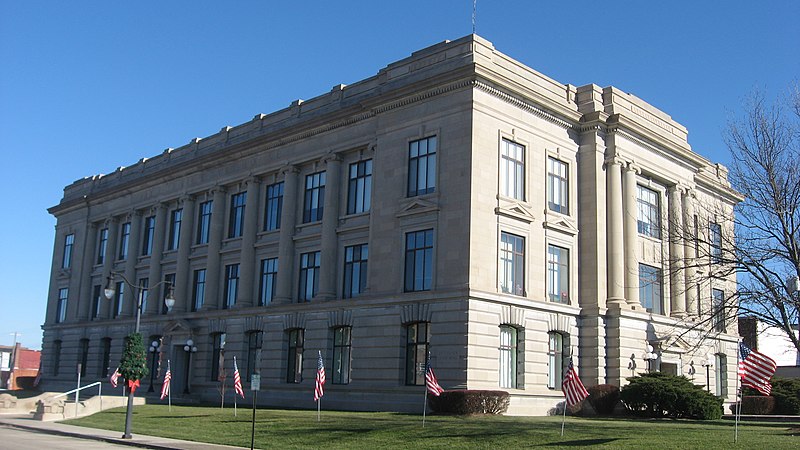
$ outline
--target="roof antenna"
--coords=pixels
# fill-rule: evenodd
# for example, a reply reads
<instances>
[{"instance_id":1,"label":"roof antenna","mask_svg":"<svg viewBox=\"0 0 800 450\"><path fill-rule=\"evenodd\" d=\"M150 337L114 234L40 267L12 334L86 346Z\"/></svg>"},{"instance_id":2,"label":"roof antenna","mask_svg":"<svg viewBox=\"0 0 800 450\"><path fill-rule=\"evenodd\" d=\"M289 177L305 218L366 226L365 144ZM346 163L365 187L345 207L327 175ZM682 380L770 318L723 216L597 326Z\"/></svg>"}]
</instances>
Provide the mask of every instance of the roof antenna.
<instances>
[{"instance_id":1,"label":"roof antenna","mask_svg":"<svg viewBox=\"0 0 800 450\"><path fill-rule=\"evenodd\" d=\"M476 34L476 20L477 4L477 0L473 0L472 22L472 34Z\"/></svg>"}]
</instances>

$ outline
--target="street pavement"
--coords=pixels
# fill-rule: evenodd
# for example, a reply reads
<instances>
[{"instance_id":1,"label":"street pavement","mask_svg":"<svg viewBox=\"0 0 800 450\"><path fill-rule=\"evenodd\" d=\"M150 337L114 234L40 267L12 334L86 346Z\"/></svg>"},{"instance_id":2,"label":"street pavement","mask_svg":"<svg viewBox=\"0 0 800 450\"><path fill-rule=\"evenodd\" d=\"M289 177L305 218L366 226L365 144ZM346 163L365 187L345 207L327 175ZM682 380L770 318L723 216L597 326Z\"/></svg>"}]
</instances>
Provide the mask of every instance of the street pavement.
<instances>
[{"instance_id":1,"label":"street pavement","mask_svg":"<svg viewBox=\"0 0 800 450\"><path fill-rule=\"evenodd\" d=\"M240 449L243 447L236 447L173 439L137 434L133 434L133 439L122 439L119 432L34 420L28 415L0 415L0 448L41 450L46 449L113 449L128 446L151 449L204 450L225 450Z\"/></svg>"}]
</instances>

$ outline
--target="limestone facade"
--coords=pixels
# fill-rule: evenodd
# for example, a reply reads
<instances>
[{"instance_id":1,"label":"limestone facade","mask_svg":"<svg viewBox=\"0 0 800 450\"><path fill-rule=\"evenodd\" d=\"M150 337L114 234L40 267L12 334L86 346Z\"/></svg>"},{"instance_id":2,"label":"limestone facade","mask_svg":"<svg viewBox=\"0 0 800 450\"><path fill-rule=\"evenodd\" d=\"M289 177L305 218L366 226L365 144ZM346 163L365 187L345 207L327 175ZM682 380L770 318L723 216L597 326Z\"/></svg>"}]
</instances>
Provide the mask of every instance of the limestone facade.
<instances>
[{"instance_id":1,"label":"limestone facade","mask_svg":"<svg viewBox=\"0 0 800 450\"><path fill-rule=\"evenodd\" d=\"M311 407L318 350L328 370L327 408L418 411L423 391L418 372L427 350L444 389L505 389L512 394L511 414L544 414L561 401L560 378L570 353L586 386L602 383L624 384L626 377L652 369L684 374L705 385L701 360L717 354L710 387L733 401L737 338L735 325L707 334L690 328L711 314L712 289L731 295L736 279L712 277L713 261L701 261L710 223L730 234L733 205L742 198L729 187L726 170L690 150L685 128L651 105L615 87L562 85L499 52L485 39L472 35L423 49L380 70L377 75L249 121L107 174L84 178L66 187L62 201L49 210L57 220L43 348L43 382L47 388L73 386L78 362L87 381L108 377L122 353L124 336L133 330L138 299L147 291L140 325L146 343L158 338L160 345L150 361L171 360L174 392L210 400L217 399L219 348L223 347L229 385L234 355L243 374L259 370L262 378L259 401L269 405ZM167 312L162 301L171 283L177 303ZM107 301L102 292L112 275L116 297ZM649 362L642 359L649 343L658 359ZM189 338L197 352L183 350Z\"/></svg>"}]
</instances>

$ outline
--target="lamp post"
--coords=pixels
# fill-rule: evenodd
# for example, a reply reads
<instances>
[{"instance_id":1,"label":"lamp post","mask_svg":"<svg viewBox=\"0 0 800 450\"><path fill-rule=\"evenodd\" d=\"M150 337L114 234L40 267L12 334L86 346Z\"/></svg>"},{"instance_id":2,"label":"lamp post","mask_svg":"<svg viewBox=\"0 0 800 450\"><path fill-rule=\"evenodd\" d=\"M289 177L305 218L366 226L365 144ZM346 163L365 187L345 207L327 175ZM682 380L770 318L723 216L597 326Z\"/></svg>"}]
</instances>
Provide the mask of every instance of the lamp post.
<instances>
[{"instance_id":1,"label":"lamp post","mask_svg":"<svg viewBox=\"0 0 800 450\"><path fill-rule=\"evenodd\" d=\"M643 359L646 361L647 367L647 371L648 373L652 372L652 361L657 360L658 356L654 351L654 347L648 343L646 346L646 351L643 355Z\"/></svg>"},{"instance_id":2,"label":"lamp post","mask_svg":"<svg viewBox=\"0 0 800 450\"><path fill-rule=\"evenodd\" d=\"M173 285L170 281L164 280L152 286L145 287L132 283L120 273L111 271L111 275L107 279L107 284L104 290L104 295L109 301L116 295L114 280L114 276L119 276L126 284L129 288L133 289L136 294L137 302L136 316L134 333L139 334L143 302L143 295L144 289L153 289L162 284L166 284L170 287L164 302L170 312L175 303L173 292ZM134 392L129 389L124 433L122 439L132 439L131 433Z\"/></svg>"},{"instance_id":3,"label":"lamp post","mask_svg":"<svg viewBox=\"0 0 800 450\"><path fill-rule=\"evenodd\" d=\"M706 382L707 392L711 393L710 392L710 368L713 367L714 362L713 361L713 357L711 354L707 354L705 359L706 360L702 361L702 366L705 367L706 371Z\"/></svg>"},{"instance_id":4,"label":"lamp post","mask_svg":"<svg viewBox=\"0 0 800 450\"><path fill-rule=\"evenodd\" d=\"M197 352L197 348L194 344L193 339L188 339L185 346L183 348L187 355L187 364L185 373L184 394L190 394L190 378L191 364L192 354Z\"/></svg>"},{"instance_id":5,"label":"lamp post","mask_svg":"<svg viewBox=\"0 0 800 450\"><path fill-rule=\"evenodd\" d=\"M154 392L154 383L156 367L157 353L159 352L160 346L159 341L153 340L149 348L149 352L152 354L151 363L150 384L147 392Z\"/></svg>"}]
</instances>

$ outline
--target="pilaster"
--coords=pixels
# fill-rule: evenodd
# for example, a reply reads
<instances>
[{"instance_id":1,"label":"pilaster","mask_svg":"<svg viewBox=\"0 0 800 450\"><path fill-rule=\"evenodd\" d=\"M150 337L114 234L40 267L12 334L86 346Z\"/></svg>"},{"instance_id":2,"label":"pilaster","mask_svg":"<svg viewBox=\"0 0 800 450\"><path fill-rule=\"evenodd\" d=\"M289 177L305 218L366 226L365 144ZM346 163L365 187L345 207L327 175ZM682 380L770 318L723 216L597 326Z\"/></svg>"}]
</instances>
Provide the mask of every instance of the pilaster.
<instances>
[{"instance_id":1,"label":"pilaster","mask_svg":"<svg viewBox=\"0 0 800 450\"><path fill-rule=\"evenodd\" d=\"M624 241L625 263L625 297L629 306L635 309L639 306L640 302L639 293L639 262L637 252L638 237L637 216L637 181L636 177L640 170L632 163L628 163L624 169L624 177L623 181L624 195Z\"/></svg>"},{"instance_id":2,"label":"pilaster","mask_svg":"<svg viewBox=\"0 0 800 450\"><path fill-rule=\"evenodd\" d=\"M257 177L253 177L247 180L247 203L245 207L245 212L243 234L241 241L240 260L240 286L237 301L237 307L248 307L254 305L254 275L256 271L255 266L255 242L257 233L258 221L258 214L260 203L261 181Z\"/></svg>"},{"instance_id":3,"label":"pilaster","mask_svg":"<svg viewBox=\"0 0 800 450\"><path fill-rule=\"evenodd\" d=\"M683 317L686 313L686 293L684 268L683 217L683 209L681 205L681 191L678 185L668 187L669 205L669 236L670 288L671 308L670 315L673 317Z\"/></svg>"},{"instance_id":4,"label":"pilaster","mask_svg":"<svg viewBox=\"0 0 800 450\"><path fill-rule=\"evenodd\" d=\"M341 158L338 154L332 154L326 160L325 212L322 220L321 243L321 257L320 290L318 296L323 300L335 299L337 295L336 289L338 240L336 231L339 213Z\"/></svg>"},{"instance_id":5,"label":"pilaster","mask_svg":"<svg viewBox=\"0 0 800 450\"><path fill-rule=\"evenodd\" d=\"M299 169L294 166L287 166L281 171L284 175L284 199L282 207L281 224L279 244L278 275L274 303L283 304L292 302L293 273L295 248L293 240L298 211L298 185Z\"/></svg>"},{"instance_id":6,"label":"pilaster","mask_svg":"<svg viewBox=\"0 0 800 450\"><path fill-rule=\"evenodd\" d=\"M188 195L180 199L180 206L182 209L182 219L178 247L176 266L176 274L174 291L174 295L177 300L173 308L173 312L181 312L191 310L191 290L189 278L190 265L189 258L191 247L194 228L195 210L195 197Z\"/></svg>"},{"instance_id":7,"label":"pilaster","mask_svg":"<svg viewBox=\"0 0 800 450\"><path fill-rule=\"evenodd\" d=\"M211 223L209 231L209 240L207 253L206 286L205 296L202 310L215 309L221 309L221 298L219 294L220 280L221 275L220 268L220 252L222 239L224 228L224 217L226 198L226 190L221 185L214 188L212 196L212 206Z\"/></svg>"}]
</instances>

